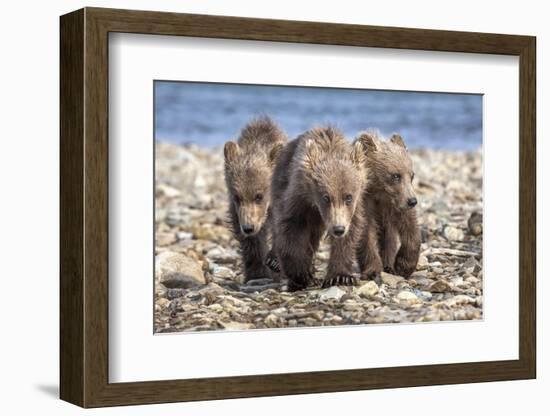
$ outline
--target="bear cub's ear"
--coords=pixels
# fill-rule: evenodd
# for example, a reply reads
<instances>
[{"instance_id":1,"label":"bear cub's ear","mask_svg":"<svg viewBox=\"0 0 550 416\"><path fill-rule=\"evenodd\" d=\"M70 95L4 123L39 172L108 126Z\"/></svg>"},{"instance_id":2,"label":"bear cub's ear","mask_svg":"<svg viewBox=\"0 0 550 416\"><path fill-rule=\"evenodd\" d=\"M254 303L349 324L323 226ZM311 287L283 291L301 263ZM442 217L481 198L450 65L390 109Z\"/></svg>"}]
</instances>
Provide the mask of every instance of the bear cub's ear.
<instances>
[{"instance_id":1,"label":"bear cub's ear","mask_svg":"<svg viewBox=\"0 0 550 416\"><path fill-rule=\"evenodd\" d=\"M355 140L355 142L361 142L366 152L373 152L377 151L377 147L375 138L373 133L368 132L362 132Z\"/></svg>"},{"instance_id":2,"label":"bear cub's ear","mask_svg":"<svg viewBox=\"0 0 550 416\"><path fill-rule=\"evenodd\" d=\"M279 155L284 147L285 146L281 143L276 143L272 148L269 153L269 160L272 165L276 165L275 164Z\"/></svg>"},{"instance_id":3,"label":"bear cub's ear","mask_svg":"<svg viewBox=\"0 0 550 416\"><path fill-rule=\"evenodd\" d=\"M230 163L234 161L238 156L240 152L240 150L238 144L232 141L229 141L225 143L224 148L224 153L225 161L226 163Z\"/></svg>"},{"instance_id":4,"label":"bear cub's ear","mask_svg":"<svg viewBox=\"0 0 550 416\"><path fill-rule=\"evenodd\" d=\"M402 137L399 134L395 133L391 136L390 140L391 142L400 146L406 149L406 146L404 142Z\"/></svg>"},{"instance_id":5,"label":"bear cub's ear","mask_svg":"<svg viewBox=\"0 0 550 416\"><path fill-rule=\"evenodd\" d=\"M313 170L317 163L319 159L321 152L317 143L315 139L311 138L306 138L304 144L304 151L302 161L304 168L309 170Z\"/></svg>"},{"instance_id":6,"label":"bear cub's ear","mask_svg":"<svg viewBox=\"0 0 550 416\"><path fill-rule=\"evenodd\" d=\"M368 150L364 142L360 140L356 140L353 144L351 155L351 160L355 165L359 167L363 166L366 162L367 158L366 154Z\"/></svg>"}]
</instances>

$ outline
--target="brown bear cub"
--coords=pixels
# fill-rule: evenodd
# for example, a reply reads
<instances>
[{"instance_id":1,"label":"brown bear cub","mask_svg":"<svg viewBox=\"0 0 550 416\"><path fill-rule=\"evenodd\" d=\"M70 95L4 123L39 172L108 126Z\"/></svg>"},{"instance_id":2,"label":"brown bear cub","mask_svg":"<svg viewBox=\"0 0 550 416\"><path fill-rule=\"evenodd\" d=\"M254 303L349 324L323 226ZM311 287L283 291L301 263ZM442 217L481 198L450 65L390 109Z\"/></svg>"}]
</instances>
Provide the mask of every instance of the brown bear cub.
<instances>
[{"instance_id":1,"label":"brown bear cub","mask_svg":"<svg viewBox=\"0 0 550 416\"><path fill-rule=\"evenodd\" d=\"M245 281L270 276L270 270L264 263L266 257L271 218L271 177L277 158L287 141L286 134L267 116L250 121L241 131L237 142L227 141L224 147L225 169L225 177L229 198L229 220L234 235L240 244L244 267Z\"/></svg>"},{"instance_id":2,"label":"brown bear cub","mask_svg":"<svg viewBox=\"0 0 550 416\"><path fill-rule=\"evenodd\" d=\"M382 270L390 273L408 277L415 271L419 257L421 238L415 208L417 201L413 185L414 173L413 166L402 137L395 133L388 141L384 140L375 132L361 133L356 141L367 146L367 167L369 174L369 181L363 197L365 220L364 228L357 252L358 263L363 276L369 278L377 277Z\"/></svg>"},{"instance_id":3,"label":"brown bear cub","mask_svg":"<svg viewBox=\"0 0 550 416\"><path fill-rule=\"evenodd\" d=\"M352 146L338 130L329 127L312 129L288 144L280 155L273 175L272 194L274 219L273 240L273 253L278 262L282 275L288 279L288 289L292 291L304 289L313 282L312 261L325 230L330 238L331 247L330 258L326 275L323 282L323 287L341 284L350 285L354 283L352 272L356 241L360 235L363 216L361 196L366 182L365 149L360 141Z\"/></svg>"}]
</instances>

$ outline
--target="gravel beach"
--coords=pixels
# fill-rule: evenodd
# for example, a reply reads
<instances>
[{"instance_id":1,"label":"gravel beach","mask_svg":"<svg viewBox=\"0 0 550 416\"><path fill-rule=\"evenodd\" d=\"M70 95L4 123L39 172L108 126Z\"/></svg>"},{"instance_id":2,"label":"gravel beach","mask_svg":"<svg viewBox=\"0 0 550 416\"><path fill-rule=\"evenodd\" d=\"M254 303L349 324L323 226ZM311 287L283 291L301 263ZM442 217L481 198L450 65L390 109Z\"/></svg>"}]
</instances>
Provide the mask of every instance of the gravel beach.
<instances>
[{"instance_id":1,"label":"gravel beach","mask_svg":"<svg viewBox=\"0 0 550 416\"><path fill-rule=\"evenodd\" d=\"M158 142L156 146L155 231L155 333L210 330L230 330L359 324L394 323L482 319L483 295L482 244L482 151L456 152L425 150L411 150L416 174L415 185L419 202L418 216L422 234L421 256L416 272L408 279L385 273L377 281L361 281L354 287L311 288L307 290L290 293L286 291L286 282L277 282L267 278L244 283L238 245L226 224L227 199L223 173L223 153L221 148L204 148ZM328 258L328 246L323 243L315 258L316 278L323 278Z\"/></svg>"}]
</instances>

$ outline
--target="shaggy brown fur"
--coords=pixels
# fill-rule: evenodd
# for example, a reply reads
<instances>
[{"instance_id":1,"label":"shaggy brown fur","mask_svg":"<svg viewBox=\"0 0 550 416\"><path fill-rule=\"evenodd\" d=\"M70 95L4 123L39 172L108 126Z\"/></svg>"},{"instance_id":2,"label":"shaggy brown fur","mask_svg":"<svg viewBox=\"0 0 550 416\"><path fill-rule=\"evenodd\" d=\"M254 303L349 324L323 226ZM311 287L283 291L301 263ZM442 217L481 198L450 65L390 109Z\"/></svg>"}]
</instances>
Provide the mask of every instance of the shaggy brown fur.
<instances>
[{"instance_id":1,"label":"shaggy brown fur","mask_svg":"<svg viewBox=\"0 0 550 416\"><path fill-rule=\"evenodd\" d=\"M417 201L412 182L414 177L413 165L401 136L394 134L389 141L385 141L375 132L365 132L355 140L367 146L367 166L369 173L369 182L363 197L365 213L365 226L357 253L359 266L363 276L370 278L377 276L382 270L408 277L415 271L418 262L421 240L415 209Z\"/></svg>"},{"instance_id":2,"label":"shaggy brown fur","mask_svg":"<svg viewBox=\"0 0 550 416\"><path fill-rule=\"evenodd\" d=\"M229 196L229 214L231 227L235 236L240 243L244 266L245 281L270 276L270 270L263 264L267 253L267 242L270 230L271 180L273 170L278 156L287 141L286 134L270 119L266 117L251 120L242 130L237 142L229 141L224 145L225 167L225 178Z\"/></svg>"},{"instance_id":3,"label":"shaggy brown fur","mask_svg":"<svg viewBox=\"0 0 550 416\"><path fill-rule=\"evenodd\" d=\"M331 241L331 252L326 276L323 282L323 287L340 284L353 284L352 268L356 241L360 234L363 215L361 195L366 182L365 148L361 142L351 145L338 130L331 128L317 128L307 132L288 144L280 156L273 175L272 192L274 220L273 251L280 264L281 273L289 279L289 290L299 290L308 286L312 281L312 259L326 230Z\"/></svg>"}]
</instances>

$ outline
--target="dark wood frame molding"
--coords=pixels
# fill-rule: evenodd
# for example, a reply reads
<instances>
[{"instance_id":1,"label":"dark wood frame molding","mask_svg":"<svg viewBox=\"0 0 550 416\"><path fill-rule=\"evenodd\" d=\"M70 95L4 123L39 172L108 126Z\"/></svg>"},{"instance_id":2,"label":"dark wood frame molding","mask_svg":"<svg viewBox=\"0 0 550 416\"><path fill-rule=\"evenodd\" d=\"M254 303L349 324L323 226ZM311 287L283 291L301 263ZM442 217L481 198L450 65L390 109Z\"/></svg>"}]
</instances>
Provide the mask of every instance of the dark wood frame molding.
<instances>
[{"instance_id":1,"label":"dark wood frame molding","mask_svg":"<svg viewBox=\"0 0 550 416\"><path fill-rule=\"evenodd\" d=\"M90 407L327 392L536 378L536 88L536 38L523 36L305 22L156 12L85 8L60 17L60 58L61 71L60 110L61 149L60 158L60 223L60 395L63 400L85 407ZM126 383L109 383L108 373L108 37L109 32L116 32L356 46L510 55L519 56L520 73L519 134L520 176L519 355L518 360L282 374Z\"/></svg>"}]
</instances>

